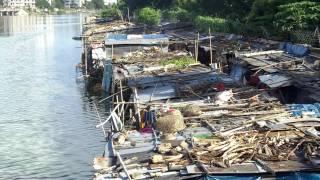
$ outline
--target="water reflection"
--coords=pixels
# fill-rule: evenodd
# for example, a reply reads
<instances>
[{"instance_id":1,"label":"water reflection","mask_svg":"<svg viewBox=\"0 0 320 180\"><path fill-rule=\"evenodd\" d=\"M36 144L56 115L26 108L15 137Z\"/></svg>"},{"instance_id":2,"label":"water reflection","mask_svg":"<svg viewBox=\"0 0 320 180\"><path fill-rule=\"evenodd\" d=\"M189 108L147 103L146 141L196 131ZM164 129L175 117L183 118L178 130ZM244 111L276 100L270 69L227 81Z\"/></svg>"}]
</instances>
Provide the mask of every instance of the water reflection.
<instances>
[{"instance_id":1,"label":"water reflection","mask_svg":"<svg viewBox=\"0 0 320 180\"><path fill-rule=\"evenodd\" d=\"M93 157L102 153L104 144L102 131L94 127L98 122L92 103L97 101L100 97L91 96L84 91L83 84L76 83L75 65L80 61L81 51L81 42L72 40L71 37L80 34L81 15L71 15L69 16L54 16L38 17L34 16L20 17L0 17L0 110L0 163L0 179L90 179L92 175L91 161ZM103 115L105 106L98 106Z\"/></svg>"}]
</instances>

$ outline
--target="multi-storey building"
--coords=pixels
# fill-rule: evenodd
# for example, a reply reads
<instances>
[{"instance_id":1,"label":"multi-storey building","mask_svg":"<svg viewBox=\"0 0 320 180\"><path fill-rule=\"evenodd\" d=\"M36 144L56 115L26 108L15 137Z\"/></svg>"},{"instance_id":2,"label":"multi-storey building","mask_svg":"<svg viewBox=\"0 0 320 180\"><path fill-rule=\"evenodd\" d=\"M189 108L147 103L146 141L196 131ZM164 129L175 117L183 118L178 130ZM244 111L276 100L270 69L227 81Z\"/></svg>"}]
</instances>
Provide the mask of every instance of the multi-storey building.
<instances>
[{"instance_id":1,"label":"multi-storey building","mask_svg":"<svg viewBox=\"0 0 320 180\"><path fill-rule=\"evenodd\" d=\"M35 8L35 0L4 0L3 3L5 7L18 8Z\"/></svg>"},{"instance_id":2,"label":"multi-storey building","mask_svg":"<svg viewBox=\"0 0 320 180\"><path fill-rule=\"evenodd\" d=\"M67 8L75 8L82 7L82 6L85 2L85 0L64 0L64 6Z\"/></svg>"},{"instance_id":3,"label":"multi-storey building","mask_svg":"<svg viewBox=\"0 0 320 180\"><path fill-rule=\"evenodd\" d=\"M104 0L104 5L109 6L115 4L117 4L117 0Z\"/></svg>"}]
</instances>

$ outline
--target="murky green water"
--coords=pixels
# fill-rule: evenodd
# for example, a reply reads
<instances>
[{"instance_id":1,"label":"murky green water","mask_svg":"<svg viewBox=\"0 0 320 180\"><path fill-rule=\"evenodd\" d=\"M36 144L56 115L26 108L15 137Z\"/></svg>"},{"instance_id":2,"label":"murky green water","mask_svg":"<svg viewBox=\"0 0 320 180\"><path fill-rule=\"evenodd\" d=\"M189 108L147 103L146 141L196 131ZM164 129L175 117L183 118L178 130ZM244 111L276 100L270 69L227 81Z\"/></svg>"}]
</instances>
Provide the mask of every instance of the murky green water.
<instances>
[{"instance_id":1,"label":"murky green water","mask_svg":"<svg viewBox=\"0 0 320 180\"><path fill-rule=\"evenodd\" d=\"M77 75L75 69L76 64L80 62L81 50L81 42L72 40L72 36L80 35L81 29L81 15L69 15L67 16L26 17L0 17L0 179L91 179L93 174L92 169L92 161L93 157L102 153L104 144L101 130L94 128L98 121L92 103L97 97L91 97L84 90L83 83L76 82Z\"/></svg>"}]
</instances>

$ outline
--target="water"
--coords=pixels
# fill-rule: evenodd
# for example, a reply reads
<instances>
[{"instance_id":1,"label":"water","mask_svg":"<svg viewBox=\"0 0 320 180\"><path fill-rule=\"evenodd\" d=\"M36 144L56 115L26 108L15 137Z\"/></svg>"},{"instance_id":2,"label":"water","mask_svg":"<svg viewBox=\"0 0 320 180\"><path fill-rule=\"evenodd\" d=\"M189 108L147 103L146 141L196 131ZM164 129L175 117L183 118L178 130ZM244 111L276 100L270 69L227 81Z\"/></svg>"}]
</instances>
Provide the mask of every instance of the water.
<instances>
[{"instance_id":1,"label":"water","mask_svg":"<svg viewBox=\"0 0 320 180\"><path fill-rule=\"evenodd\" d=\"M92 161L95 156L102 154L104 146L102 131L94 127L98 122L92 103L100 97L89 96L85 91L83 83L76 82L77 74L75 70L76 64L80 62L81 50L81 41L72 40L72 36L80 35L81 29L81 15L67 15L69 16L23 17L0 17L0 179L92 179L93 175L92 166Z\"/></svg>"}]
</instances>

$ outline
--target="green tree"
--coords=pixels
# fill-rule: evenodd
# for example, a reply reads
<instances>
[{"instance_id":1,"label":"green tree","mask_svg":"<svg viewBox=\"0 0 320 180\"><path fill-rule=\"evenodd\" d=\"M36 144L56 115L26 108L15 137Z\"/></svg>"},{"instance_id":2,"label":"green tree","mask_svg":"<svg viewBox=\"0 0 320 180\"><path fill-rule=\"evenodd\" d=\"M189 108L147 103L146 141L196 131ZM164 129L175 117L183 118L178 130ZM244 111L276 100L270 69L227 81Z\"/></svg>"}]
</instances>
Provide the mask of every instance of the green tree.
<instances>
[{"instance_id":1,"label":"green tree","mask_svg":"<svg viewBox=\"0 0 320 180\"><path fill-rule=\"evenodd\" d=\"M118 13L119 9L118 11L117 6L110 6L112 7L107 7L104 9L103 10L101 13L101 17L105 17L103 18L110 17L114 17L118 16Z\"/></svg>"},{"instance_id":2,"label":"green tree","mask_svg":"<svg viewBox=\"0 0 320 180\"><path fill-rule=\"evenodd\" d=\"M48 8L50 8L50 5L47 0L36 0L36 5L35 3L36 7L37 7L41 9Z\"/></svg>"},{"instance_id":3,"label":"green tree","mask_svg":"<svg viewBox=\"0 0 320 180\"><path fill-rule=\"evenodd\" d=\"M303 2L291 3L279 6L278 11L279 11L275 16L275 25L283 30L288 31L295 29L311 29L313 30L316 26L320 24L320 3L316 2L302 1Z\"/></svg>"},{"instance_id":4,"label":"green tree","mask_svg":"<svg viewBox=\"0 0 320 180\"><path fill-rule=\"evenodd\" d=\"M52 5L55 9L56 8L60 9L64 8L64 1L62 0L53 0Z\"/></svg>"},{"instance_id":5,"label":"green tree","mask_svg":"<svg viewBox=\"0 0 320 180\"><path fill-rule=\"evenodd\" d=\"M103 0L92 0L91 2L93 6L94 9L103 9L105 7L104 2Z\"/></svg>"},{"instance_id":6,"label":"green tree","mask_svg":"<svg viewBox=\"0 0 320 180\"><path fill-rule=\"evenodd\" d=\"M253 23L257 25L262 25L272 27L273 23L275 17L274 16L278 11L278 6L289 3L295 2L298 0L255 0L253 4L250 12L247 16L247 21L251 23Z\"/></svg>"},{"instance_id":7,"label":"green tree","mask_svg":"<svg viewBox=\"0 0 320 180\"><path fill-rule=\"evenodd\" d=\"M85 1L84 6L85 8L90 9L94 9L94 5L91 1L89 2L90 1Z\"/></svg>"},{"instance_id":8,"label":"green tree","mask_svg":"<svg viewBox=\"0 0 320 180\"><path fill-rule=\"evenodd\" d=\"M138 15L138 21L145 24L150 25L154 25L159 24L161 16L161 14L159 10L154 9L150 7L146 7L139 10Z\"/></svg>"}]
</instances>

